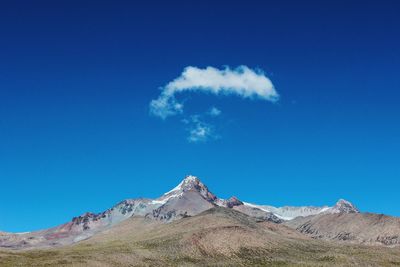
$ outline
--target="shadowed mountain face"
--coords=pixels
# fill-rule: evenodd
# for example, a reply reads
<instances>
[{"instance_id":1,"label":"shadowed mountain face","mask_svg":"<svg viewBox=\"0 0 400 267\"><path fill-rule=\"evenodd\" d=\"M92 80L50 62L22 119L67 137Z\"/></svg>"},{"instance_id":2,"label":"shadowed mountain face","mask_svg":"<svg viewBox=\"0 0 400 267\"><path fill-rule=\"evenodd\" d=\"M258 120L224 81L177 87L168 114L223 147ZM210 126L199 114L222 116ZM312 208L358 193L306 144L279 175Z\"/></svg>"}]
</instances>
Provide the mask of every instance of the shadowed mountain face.
<instances>
[{"instance_id":1,"label":"shadowed mountain face","mask_svg":"<svg viewBox=\"0 0 400 267\"><path fill-rule=\"evenodd\" d=\"M362 236L361 232L366 230L368 223L360 225L359 233L353 233L349 227L360 223L358 221L365 217L349 202L341 199L332 207L313 207L309 206L303 207L276 207L265 205L258 205L244 202L235 197L225 200L219 198L208 189L197 177L187 176L179 185L156 199L128 199L101 213L86 213L73 219L68 223L52 228L35 232L20 234L4 233L0 234L0 247L17 249L60 246L75 243L109 230L132 217L143 217L150 221L158 222L162 224L174 222L183 218L195 216L201 213L216 207L222 207L239 212L248 216L257 222L271 222L277 224L283 223L315 238L327 239L348 240L361 243L366 241L362 238L349 238L355 236ZM400 234L397 227L393 226L389 236L385 235L385 224L381 228L376 228L382 230L380 235L374 238L384 244L397 244L396 234ZM338 233L327 231L333 227L323 230L319 222L320 218L332 218L332 223L344 226ZM352 218L354 222L349 219L347 224L341 224L342 218ZM340 237L334 239L335 234ZM349 237L341 237L341 235Z\"/></svg>"}]
</instances>

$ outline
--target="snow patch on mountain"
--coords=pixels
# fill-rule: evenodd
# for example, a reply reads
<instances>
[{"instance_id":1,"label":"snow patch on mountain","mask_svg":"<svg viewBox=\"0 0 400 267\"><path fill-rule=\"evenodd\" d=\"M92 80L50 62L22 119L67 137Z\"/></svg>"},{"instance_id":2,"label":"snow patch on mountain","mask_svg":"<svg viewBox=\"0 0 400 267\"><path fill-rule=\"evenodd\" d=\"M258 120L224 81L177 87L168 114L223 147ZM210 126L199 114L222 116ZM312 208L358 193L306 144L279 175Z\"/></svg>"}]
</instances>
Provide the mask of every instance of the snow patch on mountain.
<instances>
[{"instance_id":1,"label":"snow patch on mountain","mask_svg":"<svg viewBox=\"0 0 400 267\"><path fill-rule=\"evenodd\" d=\"M268 209L263 206L258 205L249 203L247 202L243 202L244 204L245 205L250 207L257 208L263 211L274 214L274 215L280 219L285 220L291 220L295 217L292 217L284 216L275 211L276 212L271 211L271 209Z\"/></svg>"},{"instance_id":2,"label":"snow patch on mountain","mask_svg":"<svg viewBox=\"0 0 400 267\"><path fill-rule=\"evenodd\" d=\"M324 213L359 213L358 209L352 204L346 200L340 199L335 205L331 207L327 206L318 207L310 206L299 206L297 207L293 206L289 206L277 207L266 205L260 205L244 202L244 204L250 207L254 207L260 209L264 211L273 213L274 215L283 220L292 220L298 217L303 217L321 214Z\"/></svg>"},{"instance_id":3,"label":"snow patch on mountain","mask_svg":"<svg viewBox=\"0 0 400 267\"><path fill-rule=\"evenodd\" d=\"M183 192L171 194L172 193L177 191L179 190L174 190L176 191L170 191L169 195L164 194L163 196L157 199L151 201L151 204L157 204L162 205L166 203L171 199L174 198L178 198L182 196L183 194Z\"/></svg>"}]
</instances>

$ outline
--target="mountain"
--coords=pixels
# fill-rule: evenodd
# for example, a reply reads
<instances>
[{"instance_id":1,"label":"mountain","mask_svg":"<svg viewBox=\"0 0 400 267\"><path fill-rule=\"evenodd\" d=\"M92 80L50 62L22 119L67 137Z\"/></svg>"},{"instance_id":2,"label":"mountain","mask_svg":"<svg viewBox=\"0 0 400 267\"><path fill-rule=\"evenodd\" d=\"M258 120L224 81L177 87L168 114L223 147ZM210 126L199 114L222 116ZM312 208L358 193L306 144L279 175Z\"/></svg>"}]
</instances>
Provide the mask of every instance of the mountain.
<instances>
[{"instance_id":1,"label":"mountain","mask_svg":"<svg viewBox=\"0 0 400 267\"><path fill-rule=\"evenodd\" d=\"M197 177L189 175L176 187L159 198L151 202L153 203L162 205L151 212L153 213L146 215L149 217L165 221L170 221L182 218L188 216L193 216L216 206L231 208L261 220L267 220L277 222L283 222L272 213L264 210L246 205L234 196L227 200L221 199L209 191L208 187L201 182Z\"/></svg>"},{"instance_id":2,"label":"mountain","mask_svg":"<svg viewBox=\"0 0 400 267\"><path fill-rule=\"evenodd\" d=\"M258 222L270 222L278 224L282 223L314 238L331 239L334 234L341 235L341 233L331 232L324 228L318 220L322 218L343 218L339 215L347 214L356 220L363 218L356 207L348 201L341 199L333 206L314 207L310 206L296 207L290 206L278 207L253 204L242 201L235 197L224 199L219 198L208 189L197 177L189 175L173 189L155 199L140 198L136 199L127 199L100 213L94 213L88 212L74 218L69 222L52 228L34 232L18 234L6 233L0 234L0 247L17 249L61 246L80 242L108 230L133 217L142 217L152 221L156 221L164 224L185 218L195 216L210 209L221 207L236 211L251 217ZM398 228L394 227L389 237L395 236L398 232ZM385 239L387 235L383 235L385 228L381 228L380 239ZM335 219L336 224L341 224L341 219ZM346 233L350 232L343 226L342 230ZM349 221L349 225L358 223ZM349 240L344 238L336 238L342 240ZM382 243L390 243L389 240Z\"/></svg>"},{"instance_id":3,"label":"mountain","mask_svg":"<svg viewBox=\"0 0 400 267\"><path fill-rule=\"evenodd\" d=\"M207 186L202 183L197 177L191 176L187 176L180 184L173 189L152 202L161 206L153 210L151 214L145 216L168 222L174 220L189 216L192 216L214 207L219 200L215 195L208 190Z\"/></svg>"},{"instance_id":4,"label":"mountain","mask_svg":"<svg viewBox=\"0 0 400 267\"><path fill-rule=\"evenodd\" d=\"M395 248L348 245L312 239L284 225L266 221L261 221L230 208L216 206L199 214L166 223L162 221L135 215L99 233L88 239L70 246L55 247L51 249L36 249L13 251L0 249L0 266L135 266L392 266L400 264L400 250Z\"/></svg>"}]
</instances>

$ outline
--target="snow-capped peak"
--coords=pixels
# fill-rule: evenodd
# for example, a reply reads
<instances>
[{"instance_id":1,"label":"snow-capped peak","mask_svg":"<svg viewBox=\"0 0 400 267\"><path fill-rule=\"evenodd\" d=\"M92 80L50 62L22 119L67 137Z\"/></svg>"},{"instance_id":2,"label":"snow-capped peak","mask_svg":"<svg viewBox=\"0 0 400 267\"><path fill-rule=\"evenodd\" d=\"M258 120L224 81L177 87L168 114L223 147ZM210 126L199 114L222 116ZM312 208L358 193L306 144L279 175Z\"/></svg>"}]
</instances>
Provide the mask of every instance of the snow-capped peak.
<instances>
[{"instance_id":1,"label":"snow-capped peak","mask_svg":"<svg viewBox=\"0 0 400 267\"><path fill-rule=\"evenodd\" d=\"M339 199L333 208L331 209L332 213L359 213L359 211L352 203L348 201L343 199Z\"/></svg>"},{"instance_id":2,"label":"snow-capped peak","mask_svg":"<svg viewBox=\"0 0 400 267\"><path fill-rule=\"evenodd\" d=\"M204 186L201 182L197 177L192 175L189 175L184 178L185 179L181 182L180 186L180 190L188 190L192 188L197 185L201 185L200 184Z\"/></svg>"},{"instance_id":3,"label":"snow-capped peak","mask_svg":"<svg viewBox=\"0 0 400 267\"><path fill-rule=\"evenodd\" d=\"M192 181L198 181L199 180L198 177L191 175L187 175L184 179L183 181L189 182Z\"/></svg>"},{"instance_id":4,"label":"snow-capped peak","mask_svg":"<svg viewBox=\"0 0 400 267\"><path fill-rule=\"evenodd\" d=\"M207 186L202 183L199 179L198 177L191 175L187 175L176 187L169 191L165 193L159 198L155 200L152 201L152 204L165 204L169 199L174 198L181 197L185 192L192 191L196 191L201 194L203 198L207 200L212 202L217 200L217 197L208 190Z\"/></svg>"},{"instance_id":5,"label":"snow-capped peak","mask_svg":"<svg viewBox=\"0 0 400 267\"><path fill-rule=\"evenodd\" d=\"M201 181L195 176L191 175L187 175L176 187L169 191L165 193L164 194L164 195L168 195L174 192L183 190L185 188L193 184L199 183Z\"/></svg>"}]
</instances>

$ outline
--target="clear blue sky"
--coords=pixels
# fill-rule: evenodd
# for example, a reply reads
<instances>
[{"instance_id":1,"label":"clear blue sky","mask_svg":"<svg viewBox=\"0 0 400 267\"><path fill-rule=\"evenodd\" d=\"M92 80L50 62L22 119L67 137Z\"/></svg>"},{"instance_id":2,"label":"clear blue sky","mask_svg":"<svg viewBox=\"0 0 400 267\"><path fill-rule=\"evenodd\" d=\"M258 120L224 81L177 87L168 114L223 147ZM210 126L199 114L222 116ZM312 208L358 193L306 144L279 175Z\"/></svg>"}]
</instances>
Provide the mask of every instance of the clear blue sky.
<instances>
[{"instance_id":1,"label":"clear blue sky","mask_svg":"<svg viewBox=\"0 0 400 267\"><path fill-rule=\"evenodd\" d=\"M398 197L400 185L400 1L147 1L146 5L128 1L3 1L0 13L0 231L27 231L61 224L86 211L99 212L126 198L156 197L175 186L187 174L197 175L219 196L225 198L232 195L249 202L276 205L332 205L339 198L349 199L362 210L400 216ZM236 67L241 64L262 69L274 84L281 97L277 103L243 99L238 97L201 94L185 99L186 106L194 109L216 106L224 111L216 124L221 138L203 143L189 143L179 117L164 120L149 115L149 102L160 94L159 88L178 76L186 66Z\"/></svg>"}]
</instances>

